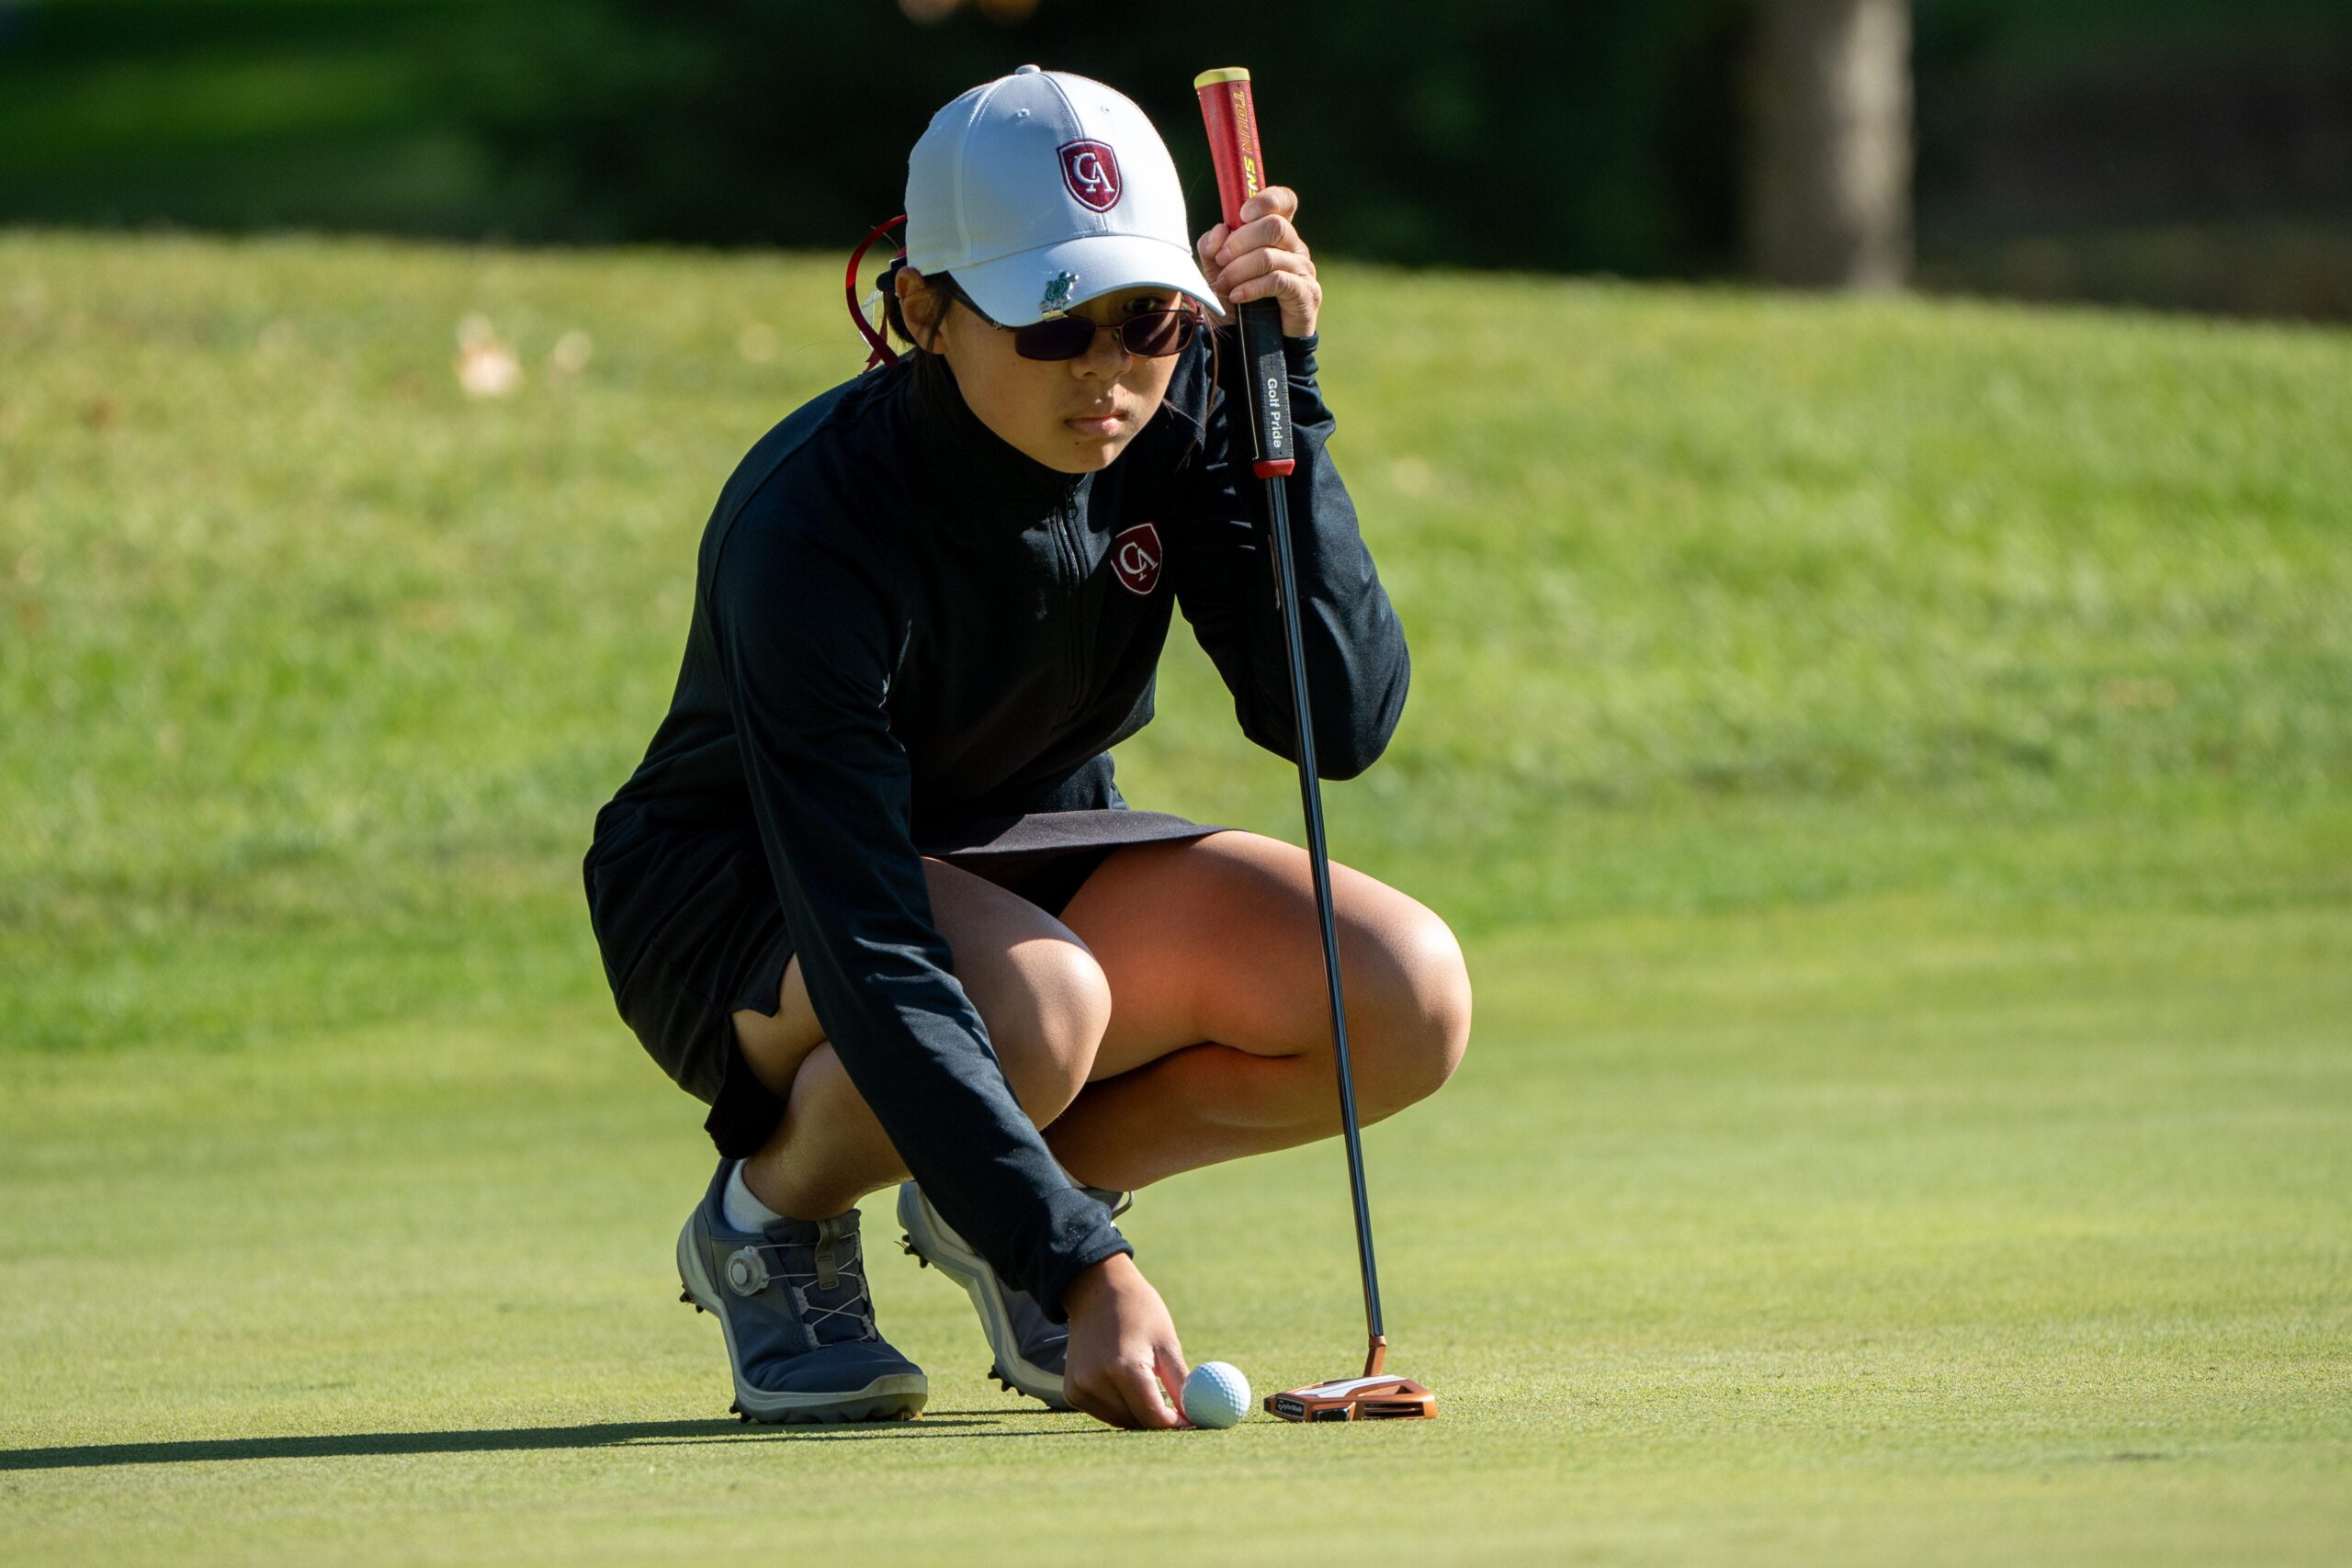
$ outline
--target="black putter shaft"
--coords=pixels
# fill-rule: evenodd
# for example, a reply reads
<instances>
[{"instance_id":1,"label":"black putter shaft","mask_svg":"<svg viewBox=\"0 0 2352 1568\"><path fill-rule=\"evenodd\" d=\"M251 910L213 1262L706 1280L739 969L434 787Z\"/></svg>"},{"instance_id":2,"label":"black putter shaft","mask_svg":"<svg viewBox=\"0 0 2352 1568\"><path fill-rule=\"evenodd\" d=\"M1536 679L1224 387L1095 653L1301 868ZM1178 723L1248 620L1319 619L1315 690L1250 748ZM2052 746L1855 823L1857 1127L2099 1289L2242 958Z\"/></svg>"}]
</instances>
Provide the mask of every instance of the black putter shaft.
<instances>
[{"instance_id":1,"label":"black putter shaft","mask_svg":"<svg viewBox=\"0 0 2352 1568\"><path fill-rule=\"evenodd\" d=\"M1301 623L1295 597L1295 576L1283 479L1276 475L1266 479L1267 506L1273 537L1279 597L1284 613L1292 686L1298 721L1299 775L1329 987L1343 1134L1351 1183L1369 1339L1365 1375L1375 1375L1385 1354L1385 1343L1347 1033L1323 819L1311 730ZM1252 331L1248 314L1262 302L1273 317L1271 331L1280 334L1280 309L1271 301L1253 301L1244 307L1244 336ZM1286 386L1281 393L1281 416L1288 423Z\"/></svg>"},{"instance_id":2,"label":"black putter shaft","mask_svg":"<svg viewBox=\"0 0 2352 1568\"><path fill-rule=\"evenodd\" d=\"M1238 306L1243 359L1248 370L1256 474L1264 479L1276 598L1283 616L1296 730L1299 778L1327 976L1344 1144L1349 1170L1368 1333L1366 1377L1381 1371L1385 1342L1348 1040L1327 852L1284 479L1295 468L1280 302L1266 297ZM1229 230L1240 228L1239 207L1264 181L1247 71L1234 70L1206 72L1195 79L1216 167L1224 219Z\"/></svg>"}]
</instances>

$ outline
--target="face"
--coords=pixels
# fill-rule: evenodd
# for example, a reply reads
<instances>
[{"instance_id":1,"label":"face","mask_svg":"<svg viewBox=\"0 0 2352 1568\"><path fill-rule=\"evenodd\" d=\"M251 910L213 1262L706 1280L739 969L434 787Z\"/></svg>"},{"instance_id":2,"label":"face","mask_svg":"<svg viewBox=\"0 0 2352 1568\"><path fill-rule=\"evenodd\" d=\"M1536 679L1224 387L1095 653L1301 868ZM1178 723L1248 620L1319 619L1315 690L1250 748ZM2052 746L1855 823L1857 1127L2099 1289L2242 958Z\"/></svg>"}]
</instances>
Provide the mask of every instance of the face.
<instances>
[{"instance_id":1,"label":"face","mask_svg":"<svg viewBox=\"0 0 2352 1568\"><path fill-rule=\"evenodd\" d=\"M1060 472L1080 474L1108 467L1159 409L1180 356L1139 357L1128 354L1116 333L1098 332L1088 352L1066 362L1024 359L1014 351L1012 332L992 324L956 300L941 314L942 296L927 290L912 269L902 269L896 279L903 314L918 341L945 356L968 406L992 432L1032 458ZM1071 311L1106 326L1129 314L1174 307L1182 298L1171 289L1137 288L1095 297Z\"/></svg>"}]
</instances>

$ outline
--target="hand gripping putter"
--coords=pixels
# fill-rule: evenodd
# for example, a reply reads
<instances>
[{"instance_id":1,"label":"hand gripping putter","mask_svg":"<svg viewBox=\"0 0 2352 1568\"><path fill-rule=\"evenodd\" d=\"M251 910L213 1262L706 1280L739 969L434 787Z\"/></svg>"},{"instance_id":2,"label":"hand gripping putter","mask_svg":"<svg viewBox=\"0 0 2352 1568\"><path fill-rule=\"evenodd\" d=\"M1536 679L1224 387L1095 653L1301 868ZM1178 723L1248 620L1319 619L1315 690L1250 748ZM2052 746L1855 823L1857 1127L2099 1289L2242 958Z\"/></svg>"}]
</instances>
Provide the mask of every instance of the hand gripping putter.
<instances>
[{"instance_id":1,"label":"hand gripping putter","mask_svg":"<svg viewBox=\"0 0 2352 1568\"><path fill-rule=\"evenodd\" d=\"M1367 1323L1368 1350L1363 1375L1271 1394L1263 1408L1283 1419L1303 1422L1434 1417L1434 1393L1419 1382L1383 1374L1385 1348L1346 1031L1327 852L1314 750L1291 533L1283 479L1295 468L1280 304L1271 297L1243 302L1238 307L1255 441L1253 472L1265 482L1277 598L1283 612L1296 727L1299 774L1329 987L1342 1128L1350 1175ZM1240 208L1265 182L1248 70L1228 68L1205 72L1194 78L1214 159L1224 220L1229 231L1241 227Z\"/></svg>"}]
</instances>

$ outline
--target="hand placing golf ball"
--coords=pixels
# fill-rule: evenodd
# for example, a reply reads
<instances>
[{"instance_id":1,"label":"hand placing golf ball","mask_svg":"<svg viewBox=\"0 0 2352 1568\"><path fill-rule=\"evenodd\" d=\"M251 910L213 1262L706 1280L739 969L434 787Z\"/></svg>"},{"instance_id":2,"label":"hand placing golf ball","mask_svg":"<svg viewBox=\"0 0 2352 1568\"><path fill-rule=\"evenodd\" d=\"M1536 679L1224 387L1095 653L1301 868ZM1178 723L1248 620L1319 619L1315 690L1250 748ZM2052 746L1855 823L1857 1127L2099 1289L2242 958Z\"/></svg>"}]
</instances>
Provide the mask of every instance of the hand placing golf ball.
<instances>
[{"instance_id":1,"label":"hand placing golf ball","mask_svg":"<svg viewBox=\"0 0 2352 1568\"><path fill-rule=\"evenodd\" d=\"M1193 1368L1181 1387L1182 1412L1196 1427L1225 1428L1238 1424L1248 1413L1252 1394L1246 1376L1235 1366L1222 1361L1206 1361Z\"/></svg>"}]
</instances>

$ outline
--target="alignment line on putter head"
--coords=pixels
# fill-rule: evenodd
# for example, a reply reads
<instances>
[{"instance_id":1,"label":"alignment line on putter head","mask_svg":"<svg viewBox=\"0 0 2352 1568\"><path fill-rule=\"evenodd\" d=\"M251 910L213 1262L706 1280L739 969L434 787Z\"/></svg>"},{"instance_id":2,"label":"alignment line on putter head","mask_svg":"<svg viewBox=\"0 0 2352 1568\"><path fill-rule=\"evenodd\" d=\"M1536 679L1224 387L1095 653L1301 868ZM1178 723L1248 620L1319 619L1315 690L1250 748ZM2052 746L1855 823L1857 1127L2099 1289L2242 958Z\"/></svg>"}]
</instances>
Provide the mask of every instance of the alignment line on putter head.
<instances>
[{"instance_id":1,"label":"alignment line on putter head","mask_svg":"<svg viewBox=\"0 0 2352 1568\"><path fill-rule=\"evenodd\" d=\"M1379 1295L1343 1003L1328 858L1317 770L1284 478L1295 467L1281 307L1276 299L1260 298L1238 306L1244 362L1249 370L1256 474L1264 479L1278 599L1283 616L1296 729L1300 784L1326 969L1340 1107L1364 1298L1368 1341L1363 1377L1344 1384L1328 1383L1269 1396L1263 1407L1277 1416L1298 1421L1434 1416L1434 1395L1410 1380L1380 1377L1386 1347ZM1194 80L1216 172L1223 219L1229 231L1241 226L1241 205L1266 184L1249 71L1226 67L1203 73Z\"/></svg>"}]
</instances>

